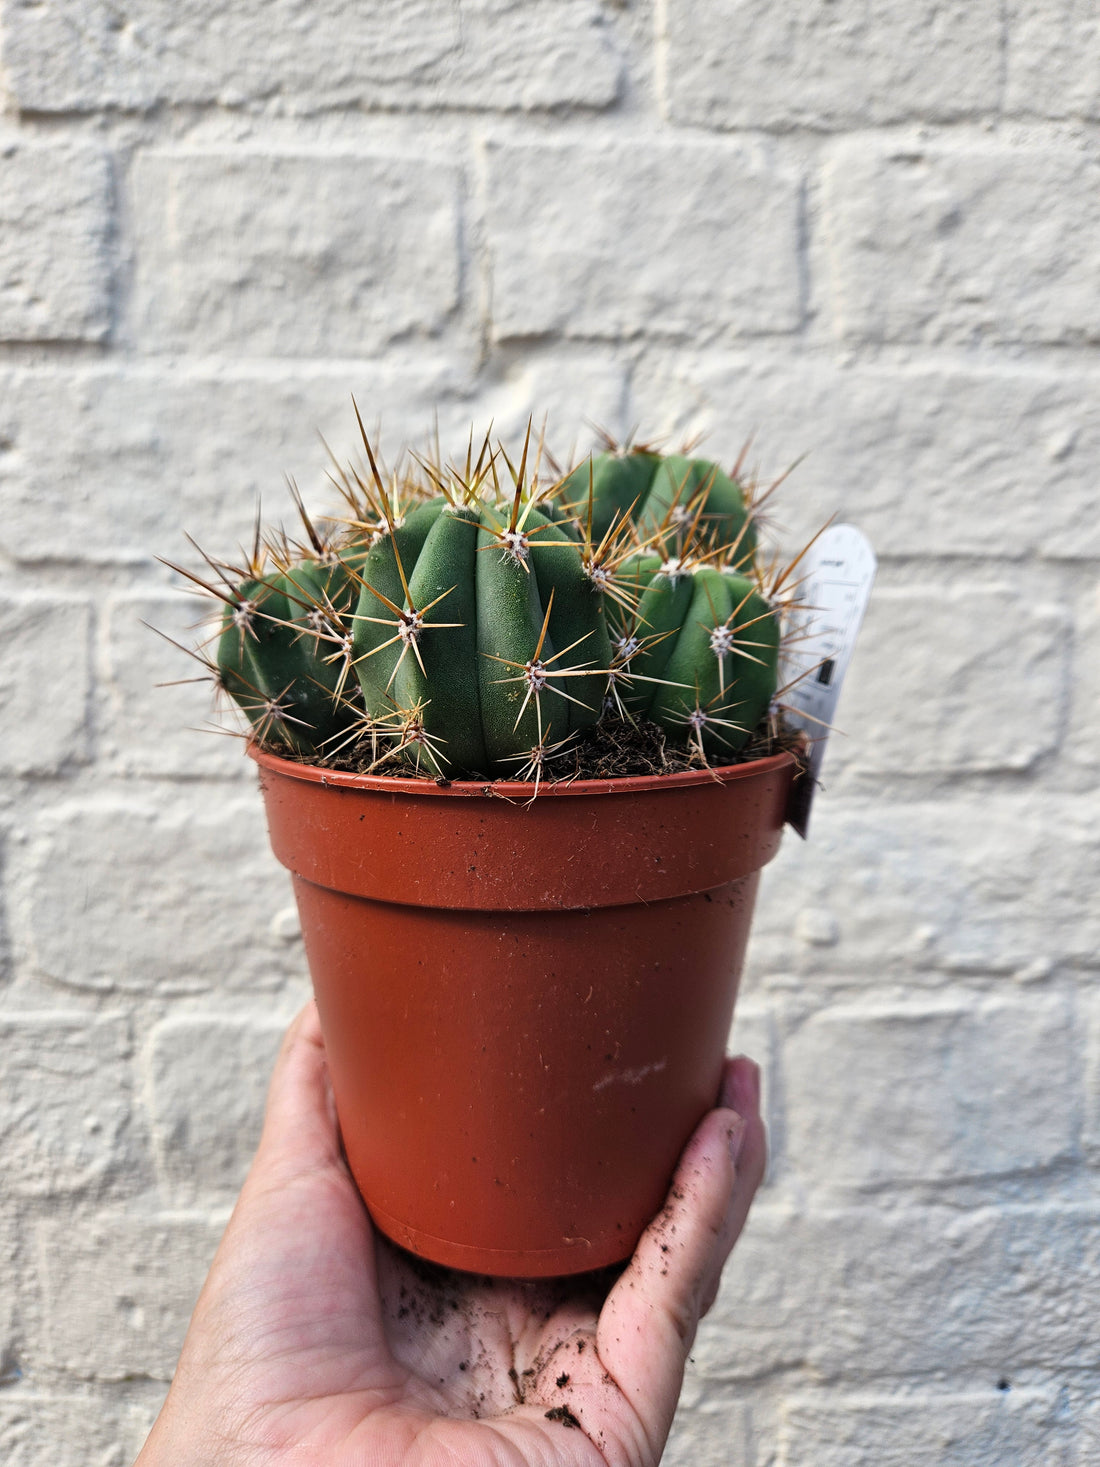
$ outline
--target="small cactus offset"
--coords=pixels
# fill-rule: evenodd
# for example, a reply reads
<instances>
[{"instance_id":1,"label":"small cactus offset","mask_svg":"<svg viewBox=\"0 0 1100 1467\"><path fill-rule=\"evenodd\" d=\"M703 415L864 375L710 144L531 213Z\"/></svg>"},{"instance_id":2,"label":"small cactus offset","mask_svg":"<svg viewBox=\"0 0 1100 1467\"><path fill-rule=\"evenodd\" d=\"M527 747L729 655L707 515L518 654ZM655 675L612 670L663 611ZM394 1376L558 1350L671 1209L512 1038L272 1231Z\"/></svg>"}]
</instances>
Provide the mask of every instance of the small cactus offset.
<instances>
[{"instance_id":1,"label":"small cactus offset","mask_svg":"<svg viewBox=\"0 0 1100 1467\"><path fill-rule=\"evenodd\" d=\"M222 603L215 660L197 653L250 722L250 736L266 748L321 763L355 754L358 768L455 778L539 780L598 723L651 721L698 763L733 761L775 718L783 586L786 574L761 566L753 492L709 460L613 446L562 475L529 432L517 456L486 439L476 457L472 440L461 465L413 456L413 472L386 473L364 431L365 464L335 467L331 477L346 511L319 530L295 493L305 538L257 537L243 565L208 560L214 578L191 577Z\"/></svg>"},{"instance_id":2,"label":"small cactus offset","mask_svg":"<svg viewBox=\"0 0 1100 1467\"><path fill-rule=\"evenodd\" d=\"M663 456L648 446L619 447L610 442L604 452L574 468L562 485L563 496L581 499L588 493L590 479L593 492L593 533L602 537L617 520L630 516L641 530L652 534L668 524L681 527L688 525L698 505L701 525L722 543L736 545L738 562L750 566L756 551L756 535L743 488L714 462L681 454Z\"/></svg>"},{"instance_id":3,"label":"small cactus offset","mask_svg":"<svg viewBox=\"0 0 1100 1467\"><path fill-rule=\"evenodd\" d=\"M346 626L358 600L357 572L365 553L354 541L339 549L326 546L313 532L309 548L296 555L289 542L265 555L257 543L242 581L224 586L225 605L217 657L218 681L246 714L262 744L283 746L297 754L315 754L352 723L352 709L348 702L347 658L326 645L331 637L347 638Z\"/></svg>"}]
</instances>

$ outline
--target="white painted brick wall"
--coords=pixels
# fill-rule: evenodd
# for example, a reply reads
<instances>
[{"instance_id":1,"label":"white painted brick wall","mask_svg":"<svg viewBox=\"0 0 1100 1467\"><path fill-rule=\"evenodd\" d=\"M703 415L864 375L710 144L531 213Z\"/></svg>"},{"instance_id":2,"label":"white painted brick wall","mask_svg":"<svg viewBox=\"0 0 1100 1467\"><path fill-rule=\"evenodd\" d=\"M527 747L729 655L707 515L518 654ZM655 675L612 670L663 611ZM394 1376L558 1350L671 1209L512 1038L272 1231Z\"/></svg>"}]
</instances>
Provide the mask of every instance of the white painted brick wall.
<instances>
[{"instance_id":1,"label":"white painted brick wall","mask_svg":"<svg viewBox=\"0 0 1100 1467\"><path fill-rule=\"evenodd\" d=\"M724 128L858 127L906 120L939 122L986 114L997 110L1002 61L998 35L1001 7L997 0L951 0L941 5L914 4L907 0L872 0L862 5L811 4L779 8L765 0L663 0L660 37L667 49L664 61L666 107L672 121Z\"/></svg>"},{"instance_id":2,"label":"white painted brick wall","mask_svg":"<svg viewBox=\"0 0 1100 1467\"><path fill-rule=\"evenodd\" d=\"M9 134L0 141L0 232L5 240L0 268L0 333L5 341L100 342L109 331L112 277L108 240L112 217L111 169L108 155L95 145L43 146Z\"/></svg>"},{"instance_id":3,"label":"white painted brick wall","mask_svg":"<svg viewBox=\"0 0 1100 1467\"><path fill-rule=\"evenodd\" d=\"M284 1026L252 1018L217 1018L185 1016L166 1018L153 1029L148 1044L146 1071L156 1165L162 1188L173 1203L233 1199L257 1145L268 1074L276 1057ZM202 1054L207 1083L195 1095L195 1063Z\"/></svg>"},{"instance_id":4,"label":"white painted brick wall","mask_svg":"<svg viewBox=\"0 0 1100 1467\"><path fill-rule=\"evenodd\" d=\"M120 1381L131 1375L167 1382L171 1377L181 1337L206 1271L206 1266L229 1215L224 1211L211 1215L177 1212L132 1214L105 1210L74 1229L72 1220L50 1216L39 1223L36 1236L42 1324L40 1337L28 1352L29 1375L45 1372L83 1380Z\"/></svg>"},{"instance_id":5,"label":"white painted brick wall","mask_svg":"<svg viewBox=\"0 0 1100 1467\"><path fill-rule=\"evenodd\" d=\"M599 109L614 102L621 70L601 7L590 0L542 0L537 13L516 0L463 0L444 6L429 0L372 0L371 5L353 6L334 0L307 5L300 0L253 1L221 11L198 0L149 0L121 15L105 0L87 0L74 9L69 0L48 0L42 5L15 0L6 17L5 54L11 91L21 108L45 111L94 111L107 106L146 109L159 103L238 106L277 97L301 114L338 107L396 106L428 110L451 106L504 111L573 106Z\"/></svg>"},{"instance_id":6,"label":"white painted brick wall","mask_svg":"<svg viewBox=\"0 0 1100 1467\"><path fill-rule=\"evenodd\" d=\"M52 1198L64 1193L91 1196L141 1170L141 1142L131 1134L134 1109L132 1051L128 1022L122 1017L97 1017L86 1013L57 1011L42 1014L22 1013L0 1020L0 1045L5 1056L3 1097L0 1103L0 1132L5 1162L5 1190L13 1195Z\"/></svg>"},{"instance_id":7,"label":"white painted brick wall","mask_svg":"<svg viewBox=\"0 0 1100 1467\"><path fill-rule=\"evenodd\" d=\"M823 227L832 267L835 329L846 340L966 344L973 341L1048 343L1095 340L1100 330L1100 270L1093 244L1100 207L1100 164L1088 149L989 144L966 147L857 141L838 145L824 169Z\"/></svg>"},{"instance_id":8,"label":"white painted brick wall","mask_svg":"<svg viewBox=\"0 0 1100 1467\"><path fill-rule=\"evenodd\" d=\"M458 174L453 167L416 156L341 156L189 149L186 153L151 151L136 158L130 181L130 204L137 239L149 242L137 255L134 293L135 339L153 353L168 348L263 357L369 357L402 335L429 336L439 331L457 305L459 282Z\"/></svg>"},{"instance_id":9,"label":"white painted brick wall","mask_svg":"<svg viewBox=\"0 0 1100 1467\"><path fill-rule=\"evenodd\" d=\"M56 774L66 766L84 762L88 756L89 732L91 609L86 599L40 591L13 595L0 594L0 637L9 650L0 669L0 700L4 707L4 737L0 751L0 765L7 774ZM41 719L42 670L49 667L52 687L50 719Z\"/></svg>"},{"instance_id":10,"label":"white painted brick wall","mask_svg":"<svg viewBox=\"0 0 1100 1467\"><path fill-rule=\"evenodd\" d=\"M269 854L250 770L231 741L195 733L210 713L203 686L153 687L197 671L141 623L185 640L196 608L154 556L188 556L183 528L224 553L249 533L257 494L281 516L284 471L324 503L323 459L314 434L350 448L352 392L393 444L423 435L436 409L445 441L492 417L509 434L545 410L562 448L593 419L618 432L695 434L730 459L751 432L764 473L807 453L775 512L791 543L836 509L868 530L882 556L878 591L854 665L809 844L791 839L767 875L733 1043L761 1057L773 1151L767 1184L712 1319L700 1334L667 1460L676 1467L1100 1467L1100 513L1100 271L1096 265L1100 26L1090 0L537 0L330 0L216 5L210 0L7 0L0 11L0 640L0 1423L0 1460L12 1467L126 1467L157 1410L201 1278L256 1138L274 1045L308 988L287 882Z\"/></svg>"},{"instance_id":11,"label":"white painted brick wall","mask_svg":"<svg viewBox=\"0 0 1100 1467\"><path fill-rule=\"evenodd\" d=\"M783 1404L778 1463L785 1467L1006 1467L1007 1463L1054 1467L1067 1462L1065 1432L1061 1430L1056 1393L1048 1391L1015 1391L997 1397L978 1393L908 1398L812 1394L792 1397Z\"/></svg>"},{"instance_id":12,"label":"white painted brick wall","mask_svg":"<svg viewBox=\"0 0 1100 1467\"><path fill-rule=\"evenodd\" d=\"M686 338L705 343L730 335L792 332L800 322L798 254L798 177L789 170L777 168L769 150L711 142L631 141L624 144L489 144L487 160L487 218L493 335L498 341L551 334L617 340L639 337Z\"/></svg>"}]
</instances>

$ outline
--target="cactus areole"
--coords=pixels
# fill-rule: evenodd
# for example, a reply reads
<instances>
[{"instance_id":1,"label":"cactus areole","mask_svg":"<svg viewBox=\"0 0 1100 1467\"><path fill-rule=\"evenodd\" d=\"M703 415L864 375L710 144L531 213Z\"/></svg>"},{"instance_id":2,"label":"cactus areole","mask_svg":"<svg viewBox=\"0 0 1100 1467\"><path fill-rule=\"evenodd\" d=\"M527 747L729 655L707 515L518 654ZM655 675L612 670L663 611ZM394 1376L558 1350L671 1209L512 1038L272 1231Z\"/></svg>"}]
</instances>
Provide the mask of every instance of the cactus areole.
<instances>
[{"instance_id":1,"label":"cactus areole","mask_svg":"<svg viewBox=\"0 0 1100 1467\"><path fill-rule=\"evenodd\" d=\"M486 442L458 465L419 459L417 476L386 474L364 433L366 464L335 469L346 512L324 533L302 512L305 540L258 538L245 565L210 562L216 574L203 584L221 601L214 679L247 716L275 854L292 873L348 1158L374 1222L398 1243L440 1264L498 1275L539 1277L587 1271L626 1258L660 1205L684 1141L715 1100L760 870L778 849L796 762L775 740L781 616L789 571L765 563L757 542L759 496L711 461L614 447L561 474L527 440L516 454ZM679 754L678 772L587 779L576 754L610 724L628 731L643 722Z\"/></svg>"}]
</instances>

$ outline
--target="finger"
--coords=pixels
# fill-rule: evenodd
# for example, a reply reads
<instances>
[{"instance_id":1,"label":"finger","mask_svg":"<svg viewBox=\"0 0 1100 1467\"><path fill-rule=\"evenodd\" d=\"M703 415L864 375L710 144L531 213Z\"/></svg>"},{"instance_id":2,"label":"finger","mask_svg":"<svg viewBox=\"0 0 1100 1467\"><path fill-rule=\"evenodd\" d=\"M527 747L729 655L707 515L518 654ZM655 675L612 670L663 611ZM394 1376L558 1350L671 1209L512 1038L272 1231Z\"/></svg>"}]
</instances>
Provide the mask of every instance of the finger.
<instances>
[{"instance_id":1,"label":"finger","mask_svg":"<svg viewBox=\"0 0 1100 1467\"><path fill-rule=\"evenodd\" d=\"M223 1245L263 1253L266 1267L277 1272L289 1254L295 1254L295 1269L306 1277L315 1266L314 1251L327 1249L333 1266L349 1254L348 1271L355 1273L355 1293L361 1282L369 1295L374 1284L370 1224L341 1152L336 1112L316 1006L310 1001L290 1025L273 1068L260 1145L232 1215Z\"/></svg>"},{"instance_id":2,"label":"finger","mask_svg":"<svg viewBox=\"0 0 1100 1467\"><path fill-rule=\"evenodd\" d=\"M337 1118L316 1004L311 1000L290 1025L275 1063L269 1087L264 1127L253 1171L276 1173L285 1178L326 1165L342 1165Z\"/></svg>"},{"instance_id":3,"label":"finger","mask_svg":"<svg viewBox=\"0 0 1100 1467\"><path fill-rule=\"evenodd\" d=\"M759 1114L761 1098L761 1073L758 1065L746 1056L726 1057L717 1105L734 1110L745 1119Z\"/></svg>"},{"instance_id":4,"label":"finger","mask_svg":"<svg viewBox=\"0 0 1100 1467\"><path fill-rule=\"evenodd\" d=\"M705 1302L743 1224L763 1171L763 1133L752 1099L753 1080L743 1064L723 1080L744 1095L749 1114L743 1117L725 1106L708 1113L689 1142L673 1180L666 1206L642 1236L632 1261L610 1295L599 1320L597 1342L599 1356L633 1406L645 1430L650 1449L658 1454L672 1421L686 1361ZM741 1167L735 1166L734 1156L743 1157Z\"/></svg>"},{"instance_id":5,"label":"finger","mask_svg":"<svg viewBox=\"0 0 1100 1467\"><path fill-rule=\"evenodd\" d=\"M737 1111L746 1123L737 1163L733 1192L720 1237L711 1258L710 1267L701 1292L700 1319L708 1313L717 1296L723 1268L744 1227L751 1204L766 1171L767 1143L765 1127L760 1114L760 1072L755 1063L745 1057L726 1061L719 1104Z\"/></svg>"}]
</instances>

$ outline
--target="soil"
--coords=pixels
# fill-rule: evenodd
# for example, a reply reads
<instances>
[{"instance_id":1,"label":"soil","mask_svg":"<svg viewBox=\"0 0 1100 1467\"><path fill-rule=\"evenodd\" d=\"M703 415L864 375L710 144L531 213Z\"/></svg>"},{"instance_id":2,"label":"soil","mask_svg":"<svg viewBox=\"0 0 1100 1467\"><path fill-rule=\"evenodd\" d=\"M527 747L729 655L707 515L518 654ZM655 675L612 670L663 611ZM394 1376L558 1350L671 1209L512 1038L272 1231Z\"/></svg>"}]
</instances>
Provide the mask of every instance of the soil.
<instances>
[{"instance_id":1,"label":"soil","mask_svg":"<svg viewBox=\"0 0 1100 1467\"><path fill-rule=\"evenodd\" d=\"M780 724L776 731L764 723L739 752L726 758L720 755L705 762L696 749L670 739L667 731L651 721L605 718L544 761L541 782L555 782L668 774L707 767L719 768L748 762L783 752L792 752L805 767L806 736ZM297 755L277 747L269 750L295 762L344 771L405 778L420 777L443 785L450 783L394 759L370 770L377 756L368 735L361 743L344 748L334 755Z\"/></svg>"},{"instance_id":2,"label":"soil","mask_svg":"<svg viewBox=\"0 0 1100 1467\"><path fill-rule=\"evenodd\" d=\"M560 1405L545 1411L546 1419L559 1422L564 1425L571 1428L580 1428L581 1424L579 1420L567 1405Z\"/></svg>"}]
</instances>

